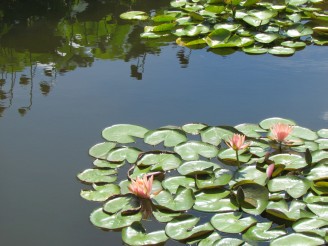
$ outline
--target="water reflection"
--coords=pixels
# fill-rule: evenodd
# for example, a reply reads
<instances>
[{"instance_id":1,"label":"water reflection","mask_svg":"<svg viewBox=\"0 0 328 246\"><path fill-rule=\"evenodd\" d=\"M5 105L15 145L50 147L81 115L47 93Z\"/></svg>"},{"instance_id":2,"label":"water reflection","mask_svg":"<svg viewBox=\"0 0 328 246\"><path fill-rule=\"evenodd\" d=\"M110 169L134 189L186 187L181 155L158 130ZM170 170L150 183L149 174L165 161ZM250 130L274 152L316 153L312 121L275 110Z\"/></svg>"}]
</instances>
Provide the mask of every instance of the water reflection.
<instances>
[{"instance_id":1,"label":"water reflection","mask_svg":"<svg viewBox=\"0 0 328 246\"><path fill-rule=\"evenodd\" d=\"M14 91L17 86L25 87L28 104L19 107L18 112L23 116L32 108L34 88L38 88L42 95L48 95L51 91L58 75L62 75L77 68L91 67L96 59L122 60L130 64L130 76L138 80L142 80L148 54L160 54L161 47L174 40L165 40L161 42L140 40L139 36L143 29L144 23L123 21L118 17L122 12L133 9L142 9L149 12L159 11L168 6L170 0L150 1L118 1L89 1L79 0L71 1L67 0L57 1L48 0L40 2L36 0L33 4L19 1L10 1L0 3L0 71L1 75L0 94L0 117L6 109L11 108L14 98ZM188 67L190 52L183 48L179 48L176 55L182 67ZM41 75L36 71L43 71Z\"/></svg>"}]
</instances>

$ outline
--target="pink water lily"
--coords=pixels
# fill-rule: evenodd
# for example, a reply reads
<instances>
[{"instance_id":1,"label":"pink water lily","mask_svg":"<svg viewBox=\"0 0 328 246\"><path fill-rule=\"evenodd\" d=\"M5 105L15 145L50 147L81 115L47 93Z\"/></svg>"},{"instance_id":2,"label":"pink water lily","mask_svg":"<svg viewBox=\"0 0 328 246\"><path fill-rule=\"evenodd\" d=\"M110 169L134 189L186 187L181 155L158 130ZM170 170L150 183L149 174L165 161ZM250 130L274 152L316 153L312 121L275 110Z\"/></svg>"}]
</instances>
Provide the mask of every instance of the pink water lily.
<instances>
[{"instance_id":1,"label":"pink water lily","mask_svg":"<svg viewBox=\"0 0 328 246\"><path fill-rule=\"evenodd\" d=\"M274 170L275 165L273 163L269 165L266 170L267 178L268 176L269 180L272 175Z\"/></svg>"},{"instance_id":2,"label":"pink water lily","mask_svg":"<svg viewBox=\"0 0 328 246\"><path fill-rule=\"evenodd\" d=\"M153 175L151 175L148 179L146 174L145 176L144 174L143 178L141 178L137 177L136 180L131 179L131 183L128 187L128 188L130 191L132 193L137 196L141 198L148 199L150 198L152 189L153 179Z\"/></svg>"},{"instance_id":3,"label":"pink water lily","mask_svg":"<svg viewBox=\"0 0 328 246\"><path fill-rule=\"evenodd\" d=\"M285 140L289 135L292 132L293 128L293 127L287 124L281 123L276 123L271 127L271 131L273 135L273 139L279 142L284 142Z\"/></svg>"},{"instance_id":4,"label":"pink water lily","mask_svg":"<svg viewBox=\"0 0 328 246\"><path fill-rule=\"evenodd\" d=\"M249 145L249 143L245 143L245 135L235 134L234 134L231 139L229 139L226 143L228 146L236 151L244 149L248 147Z\"/></svg>"}]
</instances>

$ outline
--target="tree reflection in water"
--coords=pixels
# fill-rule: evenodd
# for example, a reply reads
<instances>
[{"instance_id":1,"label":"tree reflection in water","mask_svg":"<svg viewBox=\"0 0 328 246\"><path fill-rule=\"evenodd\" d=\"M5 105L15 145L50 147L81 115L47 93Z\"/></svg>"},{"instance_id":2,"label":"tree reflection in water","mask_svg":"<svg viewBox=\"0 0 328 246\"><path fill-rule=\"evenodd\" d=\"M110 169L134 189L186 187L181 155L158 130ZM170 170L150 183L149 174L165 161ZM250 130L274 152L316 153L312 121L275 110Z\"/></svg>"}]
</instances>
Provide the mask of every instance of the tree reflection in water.
<instances>
[{"instance_id":1,"label":"tree reflection in water","mask_svg":"<svg viewBox=\"0 0 328 246\"><path fill-rule=\"evenodd\" d=\"M23 116L31 109L33 102L33 94L35 88L39 89L42 95L48 95L56 82L57 76L73 70L79 67L91 67L96 59L117 60L123 60L130 63L130 76L141 81L145 68L147 54L160 54L162 46L175 41L173 40L165 40L161 43L157 41L147 40L141 40L139 36L144 27L142 22L128 22L120 19L119 14L132 9L139 9L150 12L160 11L170 5L168 0L148 1L108 0L99 1L85 0L49 0L19 1L9 0L0 2L0 118L13 104L15 88L19 86L26 90L27 103L19 107L18 112ZM182 67L186 67L189 63L188 58L190 53L186 55L185 48L177 50L177 57ZM37 71L42 71L43 75L36 78L36 74L41 74Z\"/></svg>"}]
</instances>

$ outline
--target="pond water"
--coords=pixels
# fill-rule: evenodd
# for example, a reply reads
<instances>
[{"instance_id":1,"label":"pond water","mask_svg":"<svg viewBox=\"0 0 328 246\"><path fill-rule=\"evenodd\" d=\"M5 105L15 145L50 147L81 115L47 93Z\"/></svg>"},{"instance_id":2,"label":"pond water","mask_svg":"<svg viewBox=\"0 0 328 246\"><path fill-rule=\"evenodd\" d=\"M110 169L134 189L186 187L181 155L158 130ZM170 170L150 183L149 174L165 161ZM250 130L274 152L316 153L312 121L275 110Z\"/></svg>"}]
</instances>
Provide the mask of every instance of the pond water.
<instances>
[{"instance_id":1,"label":"pond water","mask_svg":"<svg viewBox=\"0 0 328 246\"><path fill-rule=\"evenodd\" d=\"M81 189L86 188L76 179L76 174L92 166L92 159L88 155L88 149L95 144L103 141L100 134L102 129L113 124L124 123L140 125L153 129L166 125L180 125L191 122L202 122L211 125L236 125L242 123L256 123L265 118L276 116L293 119L300 125L316 130L327 127L328 115L327 79L328 65L328 47L309 46L289 57L280 57L269 55L252 56L238 51L226 56L207 49L190 49L178 46L171 40L164 42L140 40L143 25L120 20L118 14L132 9L153 12L168 5L170 1L89 1L69 2L63 1L5 1L0 4L0 75L1 79L0 90L0 188L1 193L0 214L0 241L1 245L111 245L121 245L121 234L100 231L89 222L89 213L100 204L83 200L79 195Z\"/></svg>"}]
</instances>

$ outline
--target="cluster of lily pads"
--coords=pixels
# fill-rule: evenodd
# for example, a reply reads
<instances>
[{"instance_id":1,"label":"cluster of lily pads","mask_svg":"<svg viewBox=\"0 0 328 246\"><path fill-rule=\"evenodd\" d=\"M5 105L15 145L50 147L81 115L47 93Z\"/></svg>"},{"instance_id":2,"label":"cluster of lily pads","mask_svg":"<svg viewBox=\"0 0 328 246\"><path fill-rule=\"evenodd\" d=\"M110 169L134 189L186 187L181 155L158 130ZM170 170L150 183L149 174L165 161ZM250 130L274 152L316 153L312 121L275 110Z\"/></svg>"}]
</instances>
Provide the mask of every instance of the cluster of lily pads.
<instances>
[{"instance_id":1,"label":"cluster of lily pads","mask_svg":"<svg viewBox=\"0 0 328 246\"><path fill-rule=\"evenodd\" d=\"M102 135L105 141L90 148L89 153L94 159L94 167L78 174L78 178L83 182L92 185L93 189L81 191L81 197L91 201L103 202L103 206L91 213L90 220L95 226L107 230L121 230L123 241L129 245L145 245L164 244L168 240L175 240L186 244L209 245L255 245L265 243L272 245L323 245L328 241L328 128L315 131L297 125L294 121L281 118L268 118L257 124L242 124L235 126L211 126L200 123L192 123L181 126L166 126L152 131L140 126L125 124L114 125L104 129ZM147 232L144 226L147 220L160 224L164 229ZM288 126L285 131L282 126ZM273 128L278 125L278 130Z\"/></svg>"},{"instance_id":2,"label":"cluster of lily pads","mask_svg":"<svg viewBox=\"0 0 328 246\"><path fill-rule=\"evenodd\" d=\"M150 25L144 26L144 31L141 35L142 38L159 38L171 35L177 36L176 42L180 45L190 47L231 48L240 48L245 52L251 54L260 54L269 53L275 55L293 55L297 49L301 49L309 44L313 44L321 45L328 44L328 12L323 8L326 0L294 0L276 1L272 2L255 0L175 0L170 3L171 7L170 9L152 16L145 12L141 11L131 11L121 14L121 19L136 20L147 20Z\"/></svg>"}]
</instances>

